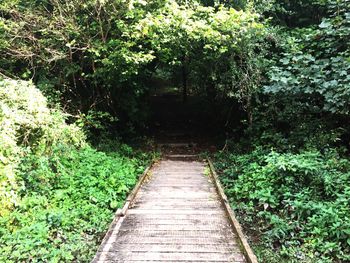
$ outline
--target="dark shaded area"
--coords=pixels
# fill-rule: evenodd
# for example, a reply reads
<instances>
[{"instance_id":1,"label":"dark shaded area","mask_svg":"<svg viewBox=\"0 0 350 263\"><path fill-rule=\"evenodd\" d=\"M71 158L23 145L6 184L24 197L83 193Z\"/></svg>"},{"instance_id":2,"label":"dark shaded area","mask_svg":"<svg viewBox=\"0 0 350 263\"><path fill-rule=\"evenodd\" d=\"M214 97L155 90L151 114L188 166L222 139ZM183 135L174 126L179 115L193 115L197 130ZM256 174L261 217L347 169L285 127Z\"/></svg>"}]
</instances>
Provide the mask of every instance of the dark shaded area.
<instances>
[{"instance_id":1,"label":"dark shaded area","mask_svg":"<svg viewBox=\"0 0 350 263\"><path fill-rule=\"evenodd\" d=\"M204 150L215 151L222 146L226 138L228 130L225 124L230 123L230 127L239 125L240 119L245 115L239 108L238 104L231 101L223 101L212 99L208 99L208 97L197 94L187 94L186 102L183 99L183 90L173 87L167 87L163 86L154 90L150 96L150 114L148 136L152 137L158 145L170 144L180 146L187 147L189 153L198 152Z\"/></svg>"}]
</instances>

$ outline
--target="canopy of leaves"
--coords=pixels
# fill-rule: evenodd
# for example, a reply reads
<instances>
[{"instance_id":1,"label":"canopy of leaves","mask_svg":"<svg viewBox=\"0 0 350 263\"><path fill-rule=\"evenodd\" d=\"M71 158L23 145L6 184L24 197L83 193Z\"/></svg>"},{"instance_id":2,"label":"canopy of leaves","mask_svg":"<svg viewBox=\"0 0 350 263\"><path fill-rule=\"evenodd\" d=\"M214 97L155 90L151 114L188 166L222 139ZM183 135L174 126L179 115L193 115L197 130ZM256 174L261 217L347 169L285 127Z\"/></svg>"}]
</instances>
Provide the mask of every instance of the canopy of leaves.
<instances>
[{"instance_id":1,"label":"canopy of leaves","mask_svg":"<svg viewBox=\"0 0 350 263\"><path fill-rule=\"evenodd\" d=\"M172 0L165 1L84 1L54 1L44 4L40 2L10 1L0 7L0 37L1 71L7 75L33 79L37 85L52 101L61 103L72 112L94 109L107 111L116 116L124 123L130 122L139 125L145 120L145 109L143 102L150 88L145 84L157 68L167 68L176 73L180 66L184 66L193 85L193 89L197 89L199 94L204 94L209 87L221 91L221 95L235 96L243 100L249 94L248 90L259 82L259 68L257 58L261 52L258 42L264 37L264 27L259 21L259 16L252 12L240 11L222 6L212 7L205 7L194 1L182 4ZM205 65L212 64L212 68Z\"/></svg>"},{"instance_id":2,"label":"canopy of leaves","mask_svg":"<svg viewBox=\"0 0 350 263\"><path fill-rule=\"evenodd\" d=\"M301 100L307 99L313 107L318 107L320 111L326 111L341 114L350 114L350 52L350 3L342 2L343 3L334 4L327 6L329 15L323 18L322 22L316 27L304 28L284 33L286 41L282 45L283 52L276 62L276 65L272 66L269 75L270 82L265 88L265 92L270 93L287 94Z\"/></svg>"}]
</instances>

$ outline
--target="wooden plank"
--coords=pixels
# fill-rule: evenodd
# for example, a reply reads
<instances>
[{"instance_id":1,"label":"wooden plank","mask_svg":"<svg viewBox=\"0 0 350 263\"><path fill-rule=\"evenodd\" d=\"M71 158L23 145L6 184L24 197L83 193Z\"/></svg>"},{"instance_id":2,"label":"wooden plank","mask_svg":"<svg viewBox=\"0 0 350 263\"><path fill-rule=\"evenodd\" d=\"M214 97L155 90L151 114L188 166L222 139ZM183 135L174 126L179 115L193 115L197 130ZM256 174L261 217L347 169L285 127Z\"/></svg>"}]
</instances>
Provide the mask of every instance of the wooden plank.
<instances>
[{"instance_id":1,"label":"wooden plank","mask_svg":"<svg viewBox=\"0 0 350 263\"><path fill-rule=\"evenodd\" d=\"M199 238L206 238L204 237L211 238L209 237L219 238L221 237L229 239L229 238L234 237L234 233L229 230L225 231L211 230L153 230L141 229L125 230L119 229L119 231L115 233L112 233L112 235L126 236L143 238L144 237L179 237L188 238L186 237L194 238L198 237Z\"/></svg>"},{"instance_id":2,"label":"wooden plank","mask_svg":"<svg viewBox=\"0 0 350 263\"><path fill-rule=\"evenodd\" d=\"M166 244L159 244L161 243L152 244L118 243L113 246L113 251L116 252L122 251L124 252L128 251L135 252L167 252L171 253L176 252L187 253L191 252L192 253L233 253L240 252L238 247L226 244L195 244L197 243L187 244L179 243L175 245L170 243ZM104 250L100 252L108 252L108 250Z\"/></svg>"},{"instance_id":3,"label":"wooden plank","mask_svg":"<svg viewBox=\"0 0 350 263\"><path fill-rule=\"evenodd\" d=\"M128 201L128 208L122 220L121 226L111 233L104 246L101 246L94 262L208 262L246 262L244 256L241 252L238 241L223 207L216 188L213 184L212 177L204 174L206 166L203 162L195 161L188 162L180 160L164 160L152 167L152 177L148 180L144 180L132 200Z\"/></svg>"},{"instance_id":4,"label":"wooden plank","mask_svg":"<svg viewBox=\"0 0 350 263\"><path fill-rule=\"evenodd\" d=\"M153 199L153 200L158 198L163 199L161 198L174 199L194 199L196 198L201 199L205 198L209 200L211 200L217 198L217 196L215 192L211 193L207 192L183 192L179 191L177 192L173 192L169 193L165 192L161 193L156 192L146 193L141 193L140 196L142 198L149 198Z\"/></svg>"},{"instance_id":5,"label":"wooden plank","mask_svg":"<svg viewBox=\"0 0 350 263\"><path fill-rule=\"evenodd\" d=\"M134 263L144 263L148 262L157 263L175 263L184 262L189 263L194 262L198 263L199 262L204 263L203 261L199 261L195 260L195 261L188 260L184 261L178 260L174 261L164 260L158 260L146 261L140 260L142 261L136 260L130 260L126 262L127 261L119 260L106 260L102 261L97 261L96 263ZM240 263L243 261L216 261L206 260L205 263Z\"/></svg>"},{"instance_id":6,"label":"wooden plank","mask_svg":"<svg viewBox=\"0 0 350 263\"><path fill-rule=\"evenodd\" d=\"M164 214L168 215L181 214L186 214L207 216L218 215L222 214L222 212L220 209L214 210L197 210L173 209L155 209L151 210L147 209L135 209L127 211L129 212L126 213L132 215L139 214L137 215L152 214Z\"/></svg>"},{"instance_id":7,"label":"wooden plank","mask_svg":"<svg viewBox=\"0 0 350 263\"><path fill-rule=\"evenodd\" d=\"M183 204L180 204L176 199L174 202L174 199L170 199L169 202L165 202L151 203L153 202L145 203L143 202L138 200L134 203L133 203L131 207L135 209L137 208L158 209L177 209L181 208L186 209L202 209L206 210L210 209L214 209L218 208L221 204L218 200L207 200L200 202L202 201L190 201Z\"/></svg>"},{"instance_id":8,"label":"wooden plank","mask_svg":"<svg viewBox=\"0 0 350 263\"><path fill-rule=\"evenodd\" d=\"M176 246L181 245L191 244L198 245L211 245L224 244L228 246L233 246L239 248L237 241L234 239L228 239L222 236L188 237L163 237L165 236L159 237L145 237L141 238L137 236L118 236L113 240L107 243L113 243L112 247L113 246L117 246L120 244L149 244L151 245L156 244L160 244L164 245L168 244Z\"/></svg>"},{"instance_id":9,"label":"wooden plank","mask_svg":"<svg viewBox=\"0 0 350 263\"><path fill-rule=\"evenodd\" d=\"M115 260L113 259L124 260L125 262L134 261L148 261L161 260L178 261L182 261L201 262L209 260L213 262L219 261L236 262L246 262L244 258L241 253L209 253L211 252L205 253L200 253L190 252L186 253L176 252L142 252L120 251L118 252L99 252L100 256L106 260Z\"/></svg>"},{"instance_id":10,"label":"wooden plank","mask_svg":"<svg viewBox=\"0 0 350 263\"><path fill-rule=\"evenodd\" d=\"M161 186L157 186L157 190L154 192L158 194L160 193L164 193L167 194L171 193L178 194L179 192L182 193L199 193L204 194L211 193L215 193L215 189L214 187L204 186L206 187L194 186L167 186L159 185ZM145 190L152 190L152 186L150 185L144 187Z\"/></svg>"},{"instance_id":11,"label":"wooden plank","mask_svg":"<svg viewBox=\"0 0 350 263\"><path fill-rule=\"evenodd\" d=\"M137 215L129 215L131 214L127 215L126 220L130 219L131 220L141 220L145 219L156 220L209 220L222 219L226 221L227 221L227 215L225 214L217 215L214 217L203 217L202 215L194 214L175 214L171 215L161 214L146 214L141 217Z\"/></svg>"},{"instance_id":12,"label":"wooden plank","mask_svg":"<svg viewBox=\"0 0 350 263\"><path fill-rule=\"evenodd\" d=\"M144 231L215 231L228 230L230 229L230 225L228 223L224 224L207 225L195 224L179 225L175 225L165 224L167 225L155 224L150 225L148 224L126 224L124 223L122 229L121 227L120 231L146 230Z\"/></svg>"},{"instance_id":13,"label":"wooden plank","mask_svg":"<svg viewBox=\"0 0 350 263\"><path fill-rule=\"evenodd\" d=\"M124 220L124 224L133 225L145 224L150 225L200 225L198 224L204 225L219 224L223 224L227 223L227 218L218 217L214 217L204 218L201 216L197 219L186 219L188 218L180 219L165 218L159 217L147 218L141 217L143 218L129 216Z\"/></svg>"}]
</instances>

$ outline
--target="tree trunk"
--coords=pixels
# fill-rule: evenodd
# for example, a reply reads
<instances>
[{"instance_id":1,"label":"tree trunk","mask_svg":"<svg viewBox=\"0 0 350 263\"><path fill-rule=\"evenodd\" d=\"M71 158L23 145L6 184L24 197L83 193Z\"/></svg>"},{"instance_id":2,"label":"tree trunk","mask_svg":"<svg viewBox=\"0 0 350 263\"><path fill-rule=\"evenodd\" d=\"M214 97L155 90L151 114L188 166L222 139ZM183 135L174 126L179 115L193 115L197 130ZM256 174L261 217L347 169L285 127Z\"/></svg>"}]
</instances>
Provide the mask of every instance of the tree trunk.
<instances>
[{"instance_id":1,"label":"tree trunk","mask_svg":"<svg viewBox=\"0 0 350 263\"><path fill-rule=\"evenodd\" d=\"M252 101L251 103L252 98L250 97L253 95L248 95L247 102L246 106L247 110L248 119L249 127L252 128L253 122L253 116Z\"/></svg>"},{"instance_id":2,"label":"tree trunk","mask_svg":"<svg viewBox=\"0 0 350 263\"><path fill-rule=\"evenodd\" d=\"M187 72L185 58L182 63L182 78L183 94L183 102L186 103L187 101Z\"/></svg>"}]
</instances>

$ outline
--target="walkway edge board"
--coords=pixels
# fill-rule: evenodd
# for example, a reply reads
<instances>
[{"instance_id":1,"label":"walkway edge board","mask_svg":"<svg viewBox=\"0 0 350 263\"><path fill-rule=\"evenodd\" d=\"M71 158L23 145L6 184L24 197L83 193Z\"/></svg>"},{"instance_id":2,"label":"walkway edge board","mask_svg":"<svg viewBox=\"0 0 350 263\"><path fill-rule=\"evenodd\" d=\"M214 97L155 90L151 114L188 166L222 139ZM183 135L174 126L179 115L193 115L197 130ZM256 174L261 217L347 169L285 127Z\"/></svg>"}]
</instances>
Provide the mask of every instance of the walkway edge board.
<instances>
[{"instance_id":1,"label":"walkway edge board","mask_svg":"<svg viewBox=\"0 0 350 263\"><path fill-rule=\"evenodd\" d=\"M118 231L126 213L128 209L133 202L137 194L143 183L147 177L150 170L153 166L155 162L156 161L152 161L150 165L146 167L144 171L140 177L137 183L126 199L124 205L122 209L117 209L115 216L106 233L99 247L95 256L92 260L91 263L98 262L100 257L98 252L103 251L103 249L107 244L109 239L112 235L113 232L118 232Z\"/></svg>"},{"instance_id":2,"label":"walkway edge board","mask_svg":"<svg viewBox=\"0 0 350 263\"><path fill-rule=\"evenodd\" d=\"M233 230L237 236L242 249L248 263L258 263L257 257L256 256L250 246L244 234L243 233L242 228L240 224L236 218L234 212L230 206L229 202L221 184L212 162L208 157L207 160L210 170L210 174L213 179L216 188L218 192L219 196L227 214L232 225Z\"/></svg>"}]
</instances>

